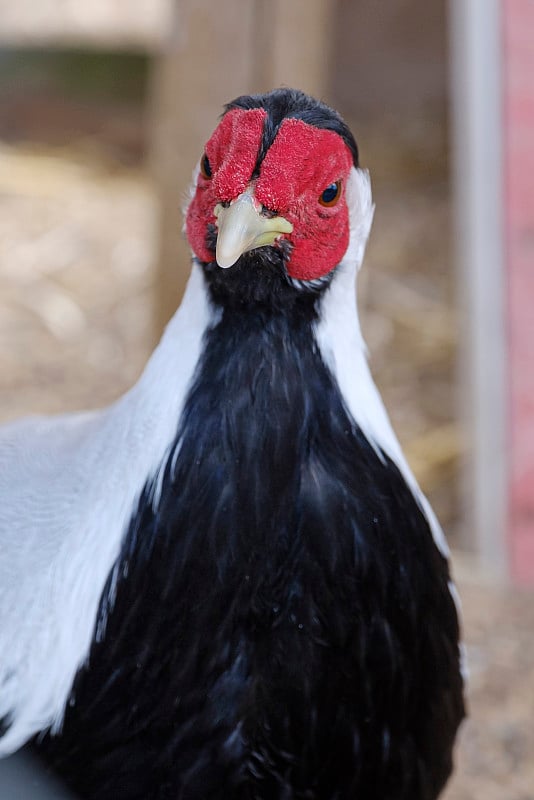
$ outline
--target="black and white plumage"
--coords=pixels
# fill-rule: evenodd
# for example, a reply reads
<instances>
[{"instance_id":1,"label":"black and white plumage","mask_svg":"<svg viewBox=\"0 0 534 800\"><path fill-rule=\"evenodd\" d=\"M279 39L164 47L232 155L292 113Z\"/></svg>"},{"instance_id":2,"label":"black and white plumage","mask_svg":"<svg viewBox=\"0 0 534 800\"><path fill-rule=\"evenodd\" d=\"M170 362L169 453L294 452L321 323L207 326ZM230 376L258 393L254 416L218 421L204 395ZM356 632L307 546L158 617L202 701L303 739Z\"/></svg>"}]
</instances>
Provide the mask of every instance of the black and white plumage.
<instances>
[{"instance_id":1,"label":"black and white plumage","mask_svg":"<svg viewBox=\"0 0 534 800\"><path fill-rule=\"evenodd\" d=\"M37 735L42 754L82 797L104 800L273 798L427 800L437 797L450 772L453 742L463 711L457 612L443 534L405 461L369 371L358 321L354 285L373 217L369 177L359 167L351 134L336 112L298 92L280 91L233 101L208 147L188 213L188 234L196 258L185 296L138 383L110 408L86 414L22 420L0 429L0 733L0 754L9 753ZM306 228L307 186L287 209L258 203L261 183L281 178L274 157L293 147L288 164L302 170L330 203L331 173L316 175L315 130L322 160L338 170L348 228L345 250L329 269L308 268L309 252L301 249L299 223ZM247 246L226 270L216 264L234 258L225 223L242 199L246 215L254 209L276 234L268 244ZM344 172L330 153L339 140L339 164L350 150L351 165ZM247 189L230 196L241 163ZM298 180L284 165L284 181ZM221 196L215 213L210 192ZM325 234L336 224L332 211Z\"/></svg>"}]
</instances>

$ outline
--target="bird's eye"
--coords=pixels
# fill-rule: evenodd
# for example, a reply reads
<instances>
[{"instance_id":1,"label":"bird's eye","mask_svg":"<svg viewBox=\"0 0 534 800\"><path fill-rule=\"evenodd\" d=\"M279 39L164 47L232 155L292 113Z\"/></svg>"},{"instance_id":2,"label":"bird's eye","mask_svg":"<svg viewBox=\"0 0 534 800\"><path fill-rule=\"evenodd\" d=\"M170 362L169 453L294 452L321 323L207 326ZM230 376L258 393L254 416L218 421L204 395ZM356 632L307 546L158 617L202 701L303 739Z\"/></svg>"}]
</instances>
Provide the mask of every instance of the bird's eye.
<instances>
[{"instance_id":1,"label":"bird's eye","mask_svg":"<svg viewBox=\"0 0 534 800\"><path fill-rule=\"evenodd\" d=\"M208 158L206 154L204 154L201 160L200 165L200 171L202 175L205 179L210 179L212 176L212 172L210 164Z\"/></svg>"},{"instance_id":2,"label":"bird's eye","mask_svg":"<svg viewBox=\"0 0 534 800\"><path fill-rule=\"evenodd\" d=\"M334 206L338 201L340 197L341 193L341 181L337 181L330 184L322 193L319 198L319 203L324 206L329 207Z\"/></svg>"}]
</instances>

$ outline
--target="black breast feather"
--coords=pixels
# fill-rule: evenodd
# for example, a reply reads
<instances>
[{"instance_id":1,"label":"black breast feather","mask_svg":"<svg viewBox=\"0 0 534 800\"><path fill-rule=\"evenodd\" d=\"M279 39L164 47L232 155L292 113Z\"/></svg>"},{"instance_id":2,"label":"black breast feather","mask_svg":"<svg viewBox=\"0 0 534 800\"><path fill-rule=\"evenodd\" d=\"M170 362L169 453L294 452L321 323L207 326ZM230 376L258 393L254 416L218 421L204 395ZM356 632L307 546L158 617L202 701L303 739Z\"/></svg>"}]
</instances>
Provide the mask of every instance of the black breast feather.
<instances>
[{"instance_id":1,"label":"black breast feather","mask_svg":"<svg viewBox=\"0 0 534 800\"><path fill-rule=\"evenodd\" d=\"M205 350L163 478L161 498L154 510L151 485L145 486L115 570L116 598L110 611L104 597L105 633L92 646L88 667L78 674L61 737L45 739L41 750L83 798L103 800L231 800L235 798L363 800L430 800L436 797L450 772L452 743L463 712L456 610L448 588L448 565L435 546L428 525L398 469L386 456L380 458L348 415L334 381L319 355L313 334L314 303L288 314L241 306L225 311L218 326L207 335Z\"/></svg>"}]
</instances>

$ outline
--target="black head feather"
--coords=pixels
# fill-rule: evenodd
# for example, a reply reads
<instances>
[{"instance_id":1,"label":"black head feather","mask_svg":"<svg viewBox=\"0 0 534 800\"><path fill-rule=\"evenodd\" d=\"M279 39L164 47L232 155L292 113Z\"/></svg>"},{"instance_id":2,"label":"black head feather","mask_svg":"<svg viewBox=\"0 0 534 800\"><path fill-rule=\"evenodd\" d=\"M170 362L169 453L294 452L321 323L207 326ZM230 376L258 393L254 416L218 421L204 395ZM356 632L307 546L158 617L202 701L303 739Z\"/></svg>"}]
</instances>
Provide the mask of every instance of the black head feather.
<instances>
[{"instance_id":1,"label":"black head feather","mask_svg":"<svg viewBox=\"0 0 534 800\"><path fill-rule=\"evenodd\" d=\"M276 136L283 119L290 118L298 119L317 128L333 131L341 137L350 149L355 167L359 165L357 144L351 131L339 113L324 103L298 90L285 88L280 88L264 94L243 95L233 100L225 106L225 113L236 108L248 110L258 108L263 108L267 114L259 153L256 165L255 172L259 173L259 167Z\"/></svg>"}]
</instances>

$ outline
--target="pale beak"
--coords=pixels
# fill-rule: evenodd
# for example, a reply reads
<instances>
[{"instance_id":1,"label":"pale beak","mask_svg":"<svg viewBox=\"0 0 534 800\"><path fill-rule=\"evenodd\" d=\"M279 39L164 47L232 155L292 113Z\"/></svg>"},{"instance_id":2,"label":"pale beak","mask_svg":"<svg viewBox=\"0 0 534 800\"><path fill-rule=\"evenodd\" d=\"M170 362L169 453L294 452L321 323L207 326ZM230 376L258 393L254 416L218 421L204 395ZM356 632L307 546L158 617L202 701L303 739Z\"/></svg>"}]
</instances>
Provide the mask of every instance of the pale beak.
<instances>
[{"instance_id":1,"label":"pale beak","mask_svg":"<svg viewBox=\"0 0 534 800\"><path fill-rule=\"evenodd\" d=\"M226 207L221 204L216 205L214 211L217 221L218 232L216 250L216 261L221 268L228 268L235 264L242 254L258 247L273 244L280 235L293 232L293 225L284 218L279 216L269 218L261 214L261 208L253 196L253 189L250 187Z\"/></svg>"}]
</instances>

